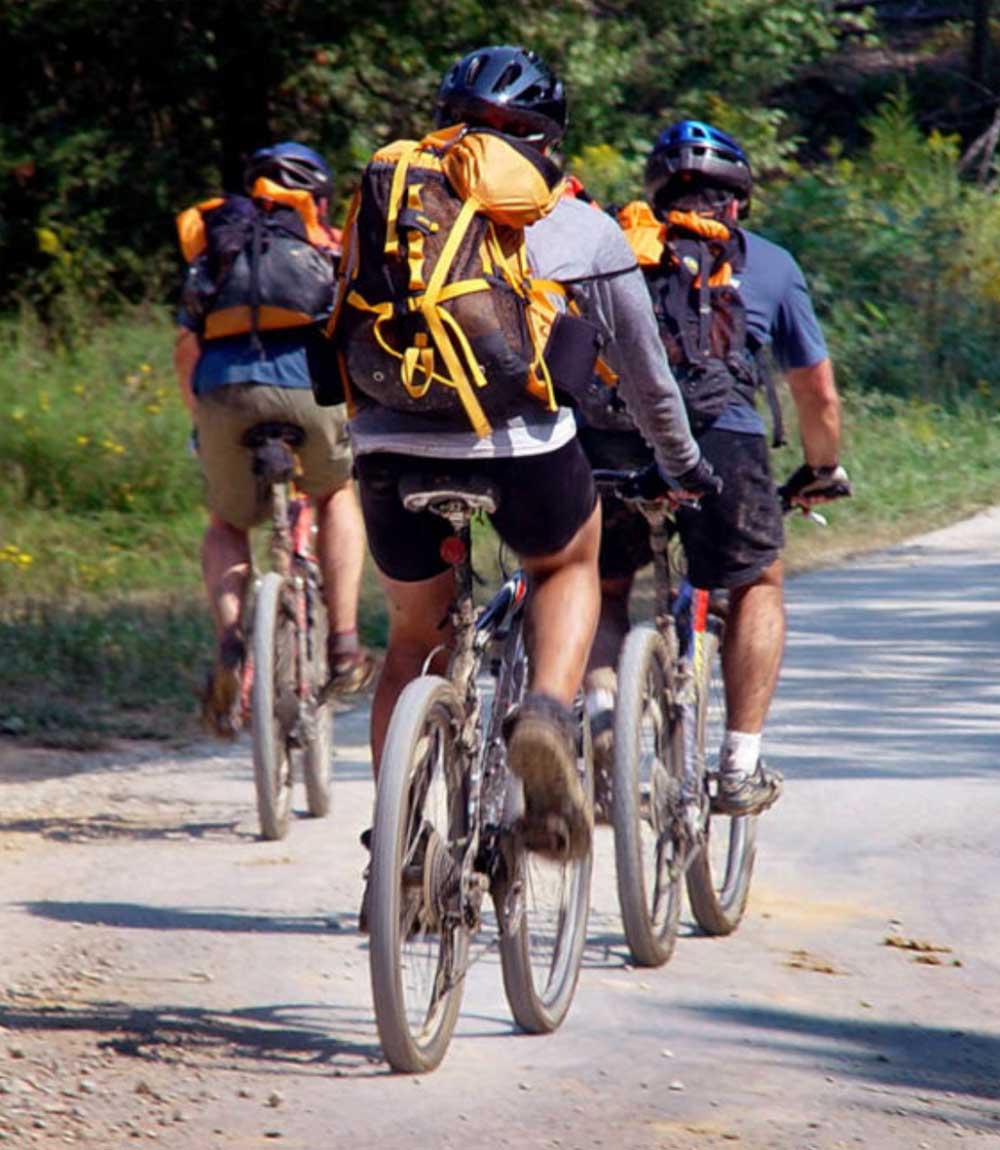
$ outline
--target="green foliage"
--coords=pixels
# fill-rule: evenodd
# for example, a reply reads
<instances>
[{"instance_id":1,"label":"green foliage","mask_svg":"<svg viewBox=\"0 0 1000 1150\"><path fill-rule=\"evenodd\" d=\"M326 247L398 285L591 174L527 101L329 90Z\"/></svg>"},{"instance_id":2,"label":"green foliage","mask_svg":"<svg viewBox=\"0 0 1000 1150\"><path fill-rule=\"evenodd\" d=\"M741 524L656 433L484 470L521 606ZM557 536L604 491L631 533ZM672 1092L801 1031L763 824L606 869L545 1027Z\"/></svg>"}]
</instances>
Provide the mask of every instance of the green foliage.
<instances>
[{"instance_id":1,"label":"green foliage","mask_svg":"<svg viewBox=\"0 0 1000 1150\"><path fill-rule=\"evenodd\" d=\"M0 62L7 90L0 132L0 307L27 298L70 338L81 333L80 301L114 304L164 298L179 275L171 216L189 203L220 188L239 189L243 156L272 139L297 137L329 155L339 176L338 197L349 191L371 150L391 137L422 134L429 128L439 79L455 59L478 44L517 42L536 48L566 81L571 103L567 156L595 146L620 150L624 172L635 174L658 127L684 110L706 115L724 95L728 107L744 109L749 137L769 167L763 139L785 129L786 109L751 110L798 69L832 51L838 43L839 19L813 0L707 0L695 6L666 5L648 0L595 4L591 0L515 1L487 7L473 0L375 0L304 4L297 0L265 0L249 9L230 0L158 0L154 5L125 0L23 0L0 6Z\"/></svg>"},{"instance_id":2,"label":"green foliage","mask_svg":"<svg viewBox=\"0 0 1000 1150\"><path fill-rule=\"evenodd\" d=\"M1000 254L995 242L1000 233L1000 201L988 191L960 180L957 168L959 141L934 133L925 137L916 127L905 92L891 98L865 124L871 140L865 152L850 160L834 153L831 164L769 190L762 231L794 251L807 273L832 349L841 384L950 403L963 396L976 397L993 411L997 408L1000 379L1000 346L995 335L1000 318Z\"/></svg>"},{"instance_id":3,"label":"green foliage","mask_svg":"<svg viewBox=\"0 0 1000 1150\"><path fill-rule=\"evenodd\" d=\"M165 316L140 324L123 319L93 328L88 339L72 349L46 346L41 328L26 315L22 322L3 325L0 336L0 504L76 514L98 513L110 510L153 519L193 510L198 504L197 469L185 446L188 423L179 401L170 358L172 330Z\"/></svg>"},{"instance_id":4,"label":"green foliage","mask_svg":"<svg viewBox=\"0 0 1000 1150\"><path fill-rule=\"evenodd\" d=\"M6 654L0 668L0 733L21 735L43 744L81 747L98 745L109 737L170 738L193 733L199 670L210 662L210 631L200 604L172 600L148 605L118 600L106 606L35 602L24 605L16 614L0 618L0 645Z\"/></svg>"}]
</instances>

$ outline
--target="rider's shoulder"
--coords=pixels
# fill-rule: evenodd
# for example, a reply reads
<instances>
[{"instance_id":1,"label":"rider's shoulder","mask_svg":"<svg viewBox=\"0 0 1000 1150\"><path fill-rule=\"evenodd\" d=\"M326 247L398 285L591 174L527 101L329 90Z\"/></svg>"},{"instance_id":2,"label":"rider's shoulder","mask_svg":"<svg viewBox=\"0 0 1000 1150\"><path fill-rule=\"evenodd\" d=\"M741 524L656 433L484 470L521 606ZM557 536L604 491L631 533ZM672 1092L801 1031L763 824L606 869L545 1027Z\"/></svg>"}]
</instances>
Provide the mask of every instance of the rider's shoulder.
<instances>
[{"instance_id":1,"label":"rider's shoulder","mask_svg":"<svg viewBox=\"0 0 1000 1150\"><path fill-rule=\"evenodd\" d=\"M792 253L782 246L755 232L744 228L740 230L746 242L746 275L774 277L783 274L787 276L799 273L799 266Z\"/></svg>"}]
</instances>

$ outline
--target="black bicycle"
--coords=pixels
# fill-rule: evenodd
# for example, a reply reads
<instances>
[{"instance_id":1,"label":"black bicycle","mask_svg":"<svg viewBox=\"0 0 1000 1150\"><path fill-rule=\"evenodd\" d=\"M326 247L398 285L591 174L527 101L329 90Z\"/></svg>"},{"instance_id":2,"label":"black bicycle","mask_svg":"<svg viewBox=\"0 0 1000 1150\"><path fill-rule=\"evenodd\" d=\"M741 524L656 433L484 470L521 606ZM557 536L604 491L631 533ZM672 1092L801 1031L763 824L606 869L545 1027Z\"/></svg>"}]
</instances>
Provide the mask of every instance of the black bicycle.
<instances>
[{"instance_id":1,"label":"black bicycle","mask_svg":"<svg viewBox=\"0 0 1000 1150\"><path fill-rule=\"evenodd\" d=\"M428 510L444 518L453 529L440 551L456 572L457 594L451 612L453 639L447 676L424 673L406 686L394 707L382 756L376 799L369 884L370 971L378 1031L386 1058L396 1071L421 1072L435 1068L445 1054L457 1020L473 936L482 926L484 897L490 894L496 911L504 988L515 1020L526 1032L543 1033L556 1029L567 1014L577 983L586 933L592 860L553 862L526 850L521 831L523 792L506 761L504 723L523 696L528 677L528 659L523 636L524 608L530 590L524 572L514 571L484 607L475 609L470 559L472 515L494 512L499 495L490 483L414 476L402 479L399 492L408 510ZM589 728L578 700L578 769L588 797L593 792ZM483 678L486 670L494 682L492 701L487 701Z\"/></svg>"},{"instance_id":2,"label":"black bicycle","mask_svg":"<svg viewBox=\"0 0 1000 1150\"><path fill-rule=\"evenodd\" d=\"M695 920L706 933L725 936L736 929L744 915L756 854L756 818L723 816L711 813L719 777L708 761L721 742L726 717L720 653L726 621L726 598L693 587L687 579L672 507L666 500L646 501L629 495L635 472L595 470L597 486L631 504L648 519L654 562L654 621L629 630L618 662L611 797L619 900L627 942L638 965L659 966L668 961L675 947L685 883Z\"/></svg>"}]
</instances>

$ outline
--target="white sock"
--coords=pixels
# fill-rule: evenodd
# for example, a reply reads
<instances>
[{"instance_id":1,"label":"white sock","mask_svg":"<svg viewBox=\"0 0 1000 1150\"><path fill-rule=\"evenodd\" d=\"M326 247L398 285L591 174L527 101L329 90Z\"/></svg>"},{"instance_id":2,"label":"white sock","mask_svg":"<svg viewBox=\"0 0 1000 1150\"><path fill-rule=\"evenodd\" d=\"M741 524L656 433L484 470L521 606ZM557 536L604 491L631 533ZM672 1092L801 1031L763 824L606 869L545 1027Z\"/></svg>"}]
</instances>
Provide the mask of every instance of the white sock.
<instances>
[{"instance_id":1,"label":"white sock","mask_svg":"<svg viewBox=\"0 0 1000 1150\"><path fill-rule=\"evenodd\" d=\"M611 668L600 668L586 675L585 684L585 703L587 712L592 718L606 712L613 712L615 705L617 682L615 671Z\"/></svg>"},{"instance_id":2,"label":"white sock","mask_svg":"<svg viewBox=\"0 0 1000 1150\"><path fill-rule=\"evenodd\" d=\"M607 688L594 688L586 692L585 699L587 713L592 718L614 710L615 702L615 693Z\"/></svg>"},{"instance_id":3,"label":"white sock","mask_svg":"<svg viewBox=\"0 0 1000 1150\"><path fill-rule=\"evenodd\" d=\"M761 732L751 733L732 730L726 730L720 751L720 769L728 773L749 775L755 772L760 755L762 736Z\"/></svg>"}]
</instances>

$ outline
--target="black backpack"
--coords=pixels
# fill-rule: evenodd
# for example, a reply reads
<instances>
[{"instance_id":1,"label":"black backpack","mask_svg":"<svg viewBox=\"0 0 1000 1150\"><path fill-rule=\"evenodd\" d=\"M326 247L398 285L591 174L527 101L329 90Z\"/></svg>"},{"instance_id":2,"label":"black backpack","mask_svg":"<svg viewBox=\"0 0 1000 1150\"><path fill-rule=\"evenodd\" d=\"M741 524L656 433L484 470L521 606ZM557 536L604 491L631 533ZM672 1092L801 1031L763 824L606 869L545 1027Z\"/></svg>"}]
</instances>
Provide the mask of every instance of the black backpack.
<instances>
[{"instance_id":1,"label":"black backpack","mask_svg":"<svg viewBox=\"0 0 1000 1150\"><path fill-rule=\"evenodd\" d=\"M177 223L181 246L189 265L181 296L182 307L203 325L202 336L208 340L242 334L310 326L326 318L332 307L335 276L334 238L319 224L315 204L308 192L290 190L266 180L258 180L253 198L233 194L204 202L180 214Z\"/></svg>"},{"instance_id":2,"label":"black backpack","mask_svg":"<svg viewBox=\"0 0 1000 1150\"><path fill-rule=\"evenodd\" d=\"M734 402L753 407L758 389L764 389L772 417L774 446L786 442L775 383L761 348L748 332L745 306L737 286L746 262L746 241L742 232L712 217L692 212L670 212L665 226L656 221L646 205L631 205L618 216L647 277L665 350L683 396L691 426L696 435L705 430ZM654 228L657 243L651 243Z\"/></svg>"}]
</instances>

